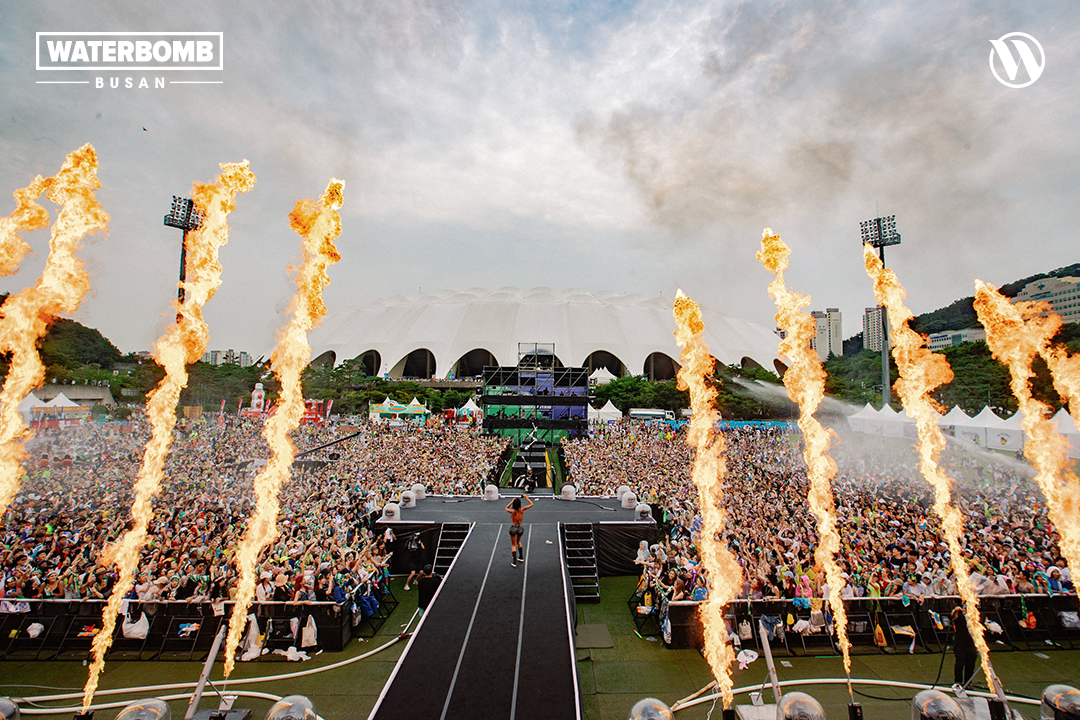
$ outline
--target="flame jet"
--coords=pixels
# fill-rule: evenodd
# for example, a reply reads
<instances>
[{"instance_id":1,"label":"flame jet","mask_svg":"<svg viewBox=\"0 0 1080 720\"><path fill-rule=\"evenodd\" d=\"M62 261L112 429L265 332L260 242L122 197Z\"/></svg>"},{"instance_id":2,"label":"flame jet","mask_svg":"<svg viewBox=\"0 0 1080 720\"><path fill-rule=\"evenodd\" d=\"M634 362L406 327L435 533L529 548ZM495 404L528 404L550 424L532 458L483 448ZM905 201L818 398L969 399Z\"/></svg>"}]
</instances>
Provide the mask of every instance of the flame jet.
<instances>
[{"instance_id":1,"label":"flame jet","mask_svg":"<svg viewBox=\"0 0 1080 720\"><path fill-rule=\"evenodd\" d=\"M1047 303L1031 302L1011 303L992 286L977 280L974 306L987 334L987 342L995 358L1009 368L1011 389L1019 404L1025 436L1025 454L1037 469L1036 480L1046 497L1049 517L1060 536L1060 548L1071 570L1080 572L1080 480L1067 469L1067 440L1055 431L1052 423L1046 416L1051 409L1031 395L1030 380L1033 375L1032 364L1035 355L1042 353L1050 354L1048 343L1060 327L1061 321L1057 315L1040 316L1048 307Z\"/></svg>"},{"instance_id":2,"label":"flame jet","mask_svg":"<svg viewBox=\"0 0 1080 720\"><path fill-rule=\"evenodd\" d=\"M145 449L143 460L134 488L135 496L131 511L133 524L120 540L107 548L99 561L102 565L115 565L120 573L103 612L102 628L94 637L91 650L93 660L84 690L83 712L88 712L111 643L116 622L124 597L132 588L141 552L147 540L148 528L153 516L152 501L160 491L164 465L171 441L180 393L188 381L186 365L197 361L206 350L209 334L201 311L221 284L222 268L218 260L219 251L229 238L228 214L235 209L235 195L248 191L254 186L255 176L244 162L221 164L221 173L214 184L194 183L193 199L204 218L202 226L186 234L186 274L184 302L178 306L178 320L171 324L155 346L155 358L167 373L147 398L147 413L151 422L152 436Z\"/></svg>"},{"instance_id":3,"label":"flame jet","mask_svg":"<svg viewBox=\"0 0 1080 720\"><path fill-rule=\"evenodd\" d=\"M16 209L6 218L0 218L0 276L11 275L16 271L22 259L31 248L20 237L19 232L30 232L47 227L49 223L49 212L36 201L52 182L52 178L43 178L39 175L28 187L16 190L12 193L16 200Z\"/></svg>"},{"instance_id":4,"label":"flame jet","mask_svg":"<svg viewBox=\"0 0 1080 720\"><path fill-rule=\"evenodd\" d=\"M829 591L829 603L832 611L848 683L849 694L852 694L851 678L850 644L847 634L847 619L842 597L844 580L835 557L840 548L840 539L835 516L835 504L830 484L837 471L836 463L827 453L831 440L831 433L820 425L813 415L824 396L826 374L816 352L810 344L816 333L816 321L801 310L810 304L810 297L786 289L783 272L787 269L790 250L777 234L766 228L756 257L775 277L768 287L769 294L775 301L777 309L775 320L788 334L780 344L778 351L792 361L783 378L789 397L801 407L798 424L805 438L804 455L809 482L809 504L818 522L819 539L815 551L815 559L825 570Z\"/></svg>"},{"instance_id":5,"label":"flame jet","mask_svg":"<svg viewBox=\"0 0 1080 720\"><path fill-rule=\"evenodd\" d=\"M326 312L322 293L329 280L326 269L341 259L334 242L341 232L339 210L343 201L344 181L332 178L319 203L310 199L298 201L289 217L290 225L303 239L303 260L296 272L297 291L290 306L292 316L280 335L278 345L271 357L271 365L282 386L275 413L265 422L264 435L273 455L254 481L257 506L235 555L240 577L227 637L224 673L227 678L234 668L236 650L242 638L257 582L255 569L259 554L277 537L278 495L283 484L288 481L295 451L289 434L298 427L304 411L301 376L310 359L311 349L307 339L308 332L319 324Z\"/></svg>"},{"instance_id":6,"label":"flame jet","mask_svg":"<svg viewBox=\"0 0 1080 720\"><path fill-rule=\"evenodd\" d=\"M679 290L674 303L674 314L677 322L676 339L681 348L679 359L681 366L676 379L679 389L689 391L693 413L688 430L687 443L696 449L691 478L697 488L703 520L700 545L701 557L712 584L708 599L699 609L704 628L706 658L714 674L726 708L731 707L733 682L729 671L735 653L729 644L723 614L726 605L736 597L742 581L742 570L735 557L726 547L723 538L726 515L723 504L723 484L726 474L723 436L715 431L714 425L720 418L714 404L718 392L708 381L715 363L703 336L704 327L699 306Z\"/></svg>"},{"instance_id":7,"label":"flame jet","mask_svg":"<svg viewBox=\"0 0 1080 720\"><path fill-rule=\"evenodd\" d=\"M885 269L870 244L863 247L865 268L873 282L876 301L887 308L894 357L900 377L895 386L907 413L916 420L921 473L935 490L934 509L940 520L942 533L949 550L951 568L955 576L958 590L965 603L965 616L985 672L999 696L1004 694L991 662L980 612L978 595L962 553L960 538L963 528L963 515L951 500L952 479L938 466L938 459L947 442L937 422L935 403L928 393L953 381L954 375L945 357L930 351L926 345L926 338L909 327L913 314L905 305L906 292L893 271Z\"/></svg>"},{"instance_id":8,"label":"flame jet","mask_svg":"<svg viewBox=\"0 0 1080 720\"><path fill-rule=\"evenodd\" d=\"M19 230L32 230L48 226L49 213L35 201L44 192L47 198L61 207L52 230L49 253L42 274L35 284L8 298L0 312L0 352L10 352L12 356L9 372L0 393L0 514L4 513L18 490L23 450L16 442L27 431L17 408L30 390L43 382L46 373L35 344L46 333L48 321L57 315L74 313L90 286L89 275L75 254L81 247L81 238L94 231L105 232L110 218L95 197L101 186L97 177L98 159L93 146L87 144L68 155L57 175L44 179L38 176L29 187L14 192L18 206L12 215L0 221L0 274L12 274L29 248L18 235Z\"/></svg>"}]
</instances>

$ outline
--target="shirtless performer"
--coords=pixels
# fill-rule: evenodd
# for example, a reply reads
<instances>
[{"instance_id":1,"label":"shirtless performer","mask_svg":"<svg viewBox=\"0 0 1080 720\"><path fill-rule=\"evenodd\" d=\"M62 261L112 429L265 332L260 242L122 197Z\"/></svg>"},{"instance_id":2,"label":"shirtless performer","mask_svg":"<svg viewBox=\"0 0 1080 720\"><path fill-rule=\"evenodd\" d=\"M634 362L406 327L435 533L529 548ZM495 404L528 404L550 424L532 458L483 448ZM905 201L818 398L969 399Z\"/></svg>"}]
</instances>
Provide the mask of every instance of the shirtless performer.
<instances>
[{"instance_id":1,"label":"shirtless performer","mask_svg":"<svg viewBox=\"0 0 1080 720\"><path fill-rule=\"evenodd\" d=\"M522 526L524 511L532 507L534 503L524 493L521 497L528 502L528 506L522 507L521 498L514 498L511 503L507 505L506 510L511 516L511 526L509 531L511 540L512 560L512 566L516 567L518 559L524 561L524 555L521 541L521 537L523 533L523 526Z\"/></svg>"}]
</instances>

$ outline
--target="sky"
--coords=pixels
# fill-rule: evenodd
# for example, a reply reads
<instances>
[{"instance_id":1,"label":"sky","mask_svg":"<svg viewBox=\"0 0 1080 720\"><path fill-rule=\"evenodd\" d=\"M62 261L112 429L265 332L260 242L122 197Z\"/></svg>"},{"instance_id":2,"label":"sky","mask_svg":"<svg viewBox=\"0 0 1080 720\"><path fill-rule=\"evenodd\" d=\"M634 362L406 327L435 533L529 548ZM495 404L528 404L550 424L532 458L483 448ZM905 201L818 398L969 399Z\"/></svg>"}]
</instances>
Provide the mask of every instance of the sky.
<instances>
[{"instance_id":1,"label":"sky","mask_svg":"<svg viewBox=\"0 0 1080 720\"><path fill-rule=\"evenodd\" d=\"M258 183L236 201L228 244L222 249L223 285L205 309L213 347L261 354L272 347L295 288L286 269L298 259L301 244L286 220L297 199L319 197L332 176L346 180L339 264L332 268L325 299L331 313L397 294L505 287L604 290L673 298L677 287L707 306L772 328L774 307L765 290L771 277L754 258L765 226L779 232L792 250L788 287L811 296L813 309L841 308L846 338L861 330L862 309L875 303L859 246L859 221L895 213L903 244L886 252L918 314L972 294L976 277L997 285L1080 261L1080 14L1069 0L1034 3L681 1L633 2L402 0L375 2L87 2L0 0L0 217L15 208L9 193L59 169L66 154L90 141L99 155L100 201L112 217L108 234L91 236L82 252L94 285L74 318L99 329L125 352L149 349L174 314L180 231L161 225L172 198L216 177L220 163L248 159ZM222 71L37 71L34 33L222 31ZM1043 74L1026 88L1005 88L991 73L991 42L1013 31L1033 35L1046 52ZM14 292L36 281L47 253L47 230L26 235L36 254L0 283L0 291ZM37 83L58 78L106 78L105 86ZM154 77L222 81L152 88ZM123 89L126 77L150 79L149 89Z\"/></svg>"}]
</instances>

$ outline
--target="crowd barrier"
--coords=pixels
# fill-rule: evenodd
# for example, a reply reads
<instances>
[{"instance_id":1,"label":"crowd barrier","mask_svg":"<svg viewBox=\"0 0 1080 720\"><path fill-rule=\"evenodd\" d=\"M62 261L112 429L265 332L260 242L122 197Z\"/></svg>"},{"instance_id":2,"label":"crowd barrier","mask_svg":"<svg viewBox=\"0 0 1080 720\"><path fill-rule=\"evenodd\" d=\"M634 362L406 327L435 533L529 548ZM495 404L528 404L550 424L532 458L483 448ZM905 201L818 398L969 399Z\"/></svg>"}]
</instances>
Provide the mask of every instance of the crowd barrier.
<instances>
[{"instance_id":1,"label":"crowd barrier","mask_svg":"<svg viewBox=\"0 0 1080 720\"><path fill-rule=\"evenodd\" d=\"M228 624L233 602L158 601L145 603L130 600L127 614L118 619L108 659L143 660L205 660L219 627ZM0 660L80 660L88 657L93 637L102 626L103 600L25 599L5 599L0 602ZM353 637L374 635L399 603L387 589L377 609L370 613L355 609L352 602L340 604L331 602L292 603L278 602L254 603L249 612L257 617L264 648L285 650L292 645L302 650L302 633L310 618L314 619L317 646L308 649L341 652ZM145 613L144 637L129 627L126 635L123 619L139 622Z\"/></svg>"},{"instance_id":2,"label":"crowd barrier","mask_svg":"<svg viewBox=\"0 0 1080 720\"><path fill-rule=\"evenodd\" d=\"M913 600L906 605L901 598L858 598L845 601L852 652L939 653L952 642L951 610L959 604L959 597L928 597L921 604ZM1080 649L1080 607L1076 595L1003 595L999 596L980 596L980 610L987 629L986 639L992 651ZM761 649L759 621L763 617L777 619L783 629L770 640L774 653L802 656L834 655L839 653L830 615L825 613L815 617L810 609L796 606L793 600L737 600L726 607L725 614L731 634L738 636L743 647ZM667 604L670 633L669 648L701 648L704 642L697 601L676 601ZM628 602L640 632L660 636L662 619L657 612L640 613L641 599L635 594Z\"/></svg>"}]
</instances>

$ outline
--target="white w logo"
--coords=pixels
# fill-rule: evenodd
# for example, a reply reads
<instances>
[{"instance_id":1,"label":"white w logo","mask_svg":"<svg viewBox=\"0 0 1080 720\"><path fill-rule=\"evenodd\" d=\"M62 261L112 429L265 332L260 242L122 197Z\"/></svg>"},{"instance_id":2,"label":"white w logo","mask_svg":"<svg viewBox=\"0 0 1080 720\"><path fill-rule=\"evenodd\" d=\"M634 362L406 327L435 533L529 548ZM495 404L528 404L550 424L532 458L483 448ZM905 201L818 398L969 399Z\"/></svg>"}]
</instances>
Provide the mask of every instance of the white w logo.
<instances>
[{"instance_id":1,"label":"white w logo","mask_svg":"<svg viewBox=\"0 0 1080 720\"><path fill-rule=\"evenodd\" d=\"M992 48L989 60L992 72L997 80L1008 87L1015 88L1022 88L1032 84L1041 77L1045 64L1045 54L1041 45L1035 38L1025 33L1014 32L1005 35L997 40L991 40ZM1020 63L1024 65L1028 78L1027 82L1016 82ZM994 61L995 55L999 58L1008 80L1002 78ZM1023 38L1033 43L1039 52L1039 60L1036 59L1032 49L1026 41L1018 38ZM1011 42L1019 57L1019 64L1014 57L1006 39Z\"/></svg>"}]
</instances>

